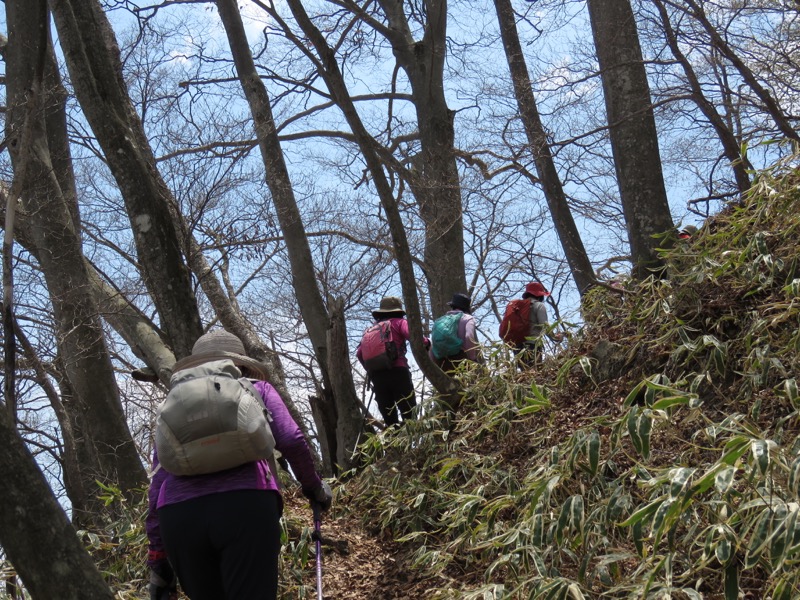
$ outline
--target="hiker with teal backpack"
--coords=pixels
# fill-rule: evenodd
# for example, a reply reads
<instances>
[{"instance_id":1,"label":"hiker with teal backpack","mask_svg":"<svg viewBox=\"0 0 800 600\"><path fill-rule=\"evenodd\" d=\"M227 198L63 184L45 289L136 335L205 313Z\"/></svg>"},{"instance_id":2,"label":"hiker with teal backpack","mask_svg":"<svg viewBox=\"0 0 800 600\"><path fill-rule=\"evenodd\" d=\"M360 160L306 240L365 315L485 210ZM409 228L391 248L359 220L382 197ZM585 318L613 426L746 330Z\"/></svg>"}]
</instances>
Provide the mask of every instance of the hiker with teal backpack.
<instances>
[{"instance_id":1,"label":"hiker with teal backpack","mask_svg":"<svg viewBox=\"0 0 800 600\"><path fill-rule=\"evenodd\" d=\"M191 600L277 599L278 563L281 546L281 518L283 507L275 461L270 460L273 448L281 452L314 507L329 509L332 497L330 487L318 476L307 441L276 390L267 381L267 366L247 356L240 338L223 330L214 330L198 338L191 355L178 361L174 366L170 392L158 410L146 529L149 542L150 600L177 600L177 582Z\"/></svg>"},{"instance_id":2,"label":"hiker with teal backpack","mask_svg":"<svg viewBox=\"0 0 800 600\"><path fill-rule=\"evenodd\" d=\"M465 360L483 363L483 358L477 338L476 325L475 320L471 313L471 300L468 295L461 293L456 293L447 305L452 309L434 321L431 333L431 346L429 352L431 359L445 372L454 370L457 364Z\"/></svg>"},{"instance_id":3,"label":"hiker with teal backpack","mask_svg":"<svg viewBox=\"0 0 800 600\"><path fill-rule=\"evenodd\" d=\"M522 295L522 299L512 300L507 306L501 321L499 333L504 342L511 347L514 354L519 358L519 368L531 368L543 358L543 336L547 336L555 342L561 342L564 334L551 332L544 300L550 294L540 282L532 282L527 284Z\"/></svg>"},{"instance_id":4,"label":"hiker with teal backpack","mask_svg":"<svg viewBox=\"0 0 800 600\"><path fill-rule=\"evenodd\" d=\"M379 308L371 312L376 322L365 330L356 352L356 357L365 369L375 395L379 410L387 427L399 424L398 409L403 421L415 418L416 398L409 365L406 358L409 335L408 325L400 298L387 296L381 299ZM423 338L426 348L430 343L427 338Z\"/></svg>"}]
</instances>

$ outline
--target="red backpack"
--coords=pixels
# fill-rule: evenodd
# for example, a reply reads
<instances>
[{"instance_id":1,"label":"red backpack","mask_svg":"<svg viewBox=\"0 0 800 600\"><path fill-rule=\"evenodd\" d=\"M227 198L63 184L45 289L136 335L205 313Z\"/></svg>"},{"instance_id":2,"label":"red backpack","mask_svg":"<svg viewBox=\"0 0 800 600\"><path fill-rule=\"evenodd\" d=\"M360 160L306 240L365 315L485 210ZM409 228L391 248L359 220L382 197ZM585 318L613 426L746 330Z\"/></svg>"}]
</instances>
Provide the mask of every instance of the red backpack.
<instances>
[{"instance_id":1,"label":"red backpack","mask_svg":"<svg viewBox=\"0 0 800 600\"><path fill-rule=\"evenodd\" d=\"M398 356L397 346L392 338L391 325L390 319L376 323L371 326L364 332L361 343L361 357L365 368L368 372L391 369Z\"/></svg>"},{"instance_id":2,"label":"red backpack","mask_svg":"<svg viewBox=\"0 0 800 600\"><path fill-rule=\"evenodd\" d=\"M504 342L513 347L522 347L530 331L530 323L531 299L518 299L510 302L507 306L504 315L500 324L499 333Z\"/></svg>"}]
</instances>

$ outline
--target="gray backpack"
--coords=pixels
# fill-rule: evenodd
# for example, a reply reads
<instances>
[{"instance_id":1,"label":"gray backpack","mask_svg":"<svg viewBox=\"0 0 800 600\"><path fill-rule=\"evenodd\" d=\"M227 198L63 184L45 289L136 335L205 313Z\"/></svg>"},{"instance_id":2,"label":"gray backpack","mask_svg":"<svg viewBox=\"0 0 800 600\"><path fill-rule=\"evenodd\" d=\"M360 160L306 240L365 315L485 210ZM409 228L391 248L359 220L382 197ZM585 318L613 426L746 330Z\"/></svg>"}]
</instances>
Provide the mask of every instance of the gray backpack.
<instances>
[{"instance_id":1,"label":"gray backpack","mask_svg":"<svg viewBox=\"0 0 800 600\"><path fill-rule=\"evenodd\" d=\"M157 411L155 441L159 461L165 470L176 475L195 475L215 472L271 457L276 446L269 423L271 418L259 393L233 362L226 359L202 364L196 367L183 369L172 375L170 392Z\"/></svg>"}]
</instances>

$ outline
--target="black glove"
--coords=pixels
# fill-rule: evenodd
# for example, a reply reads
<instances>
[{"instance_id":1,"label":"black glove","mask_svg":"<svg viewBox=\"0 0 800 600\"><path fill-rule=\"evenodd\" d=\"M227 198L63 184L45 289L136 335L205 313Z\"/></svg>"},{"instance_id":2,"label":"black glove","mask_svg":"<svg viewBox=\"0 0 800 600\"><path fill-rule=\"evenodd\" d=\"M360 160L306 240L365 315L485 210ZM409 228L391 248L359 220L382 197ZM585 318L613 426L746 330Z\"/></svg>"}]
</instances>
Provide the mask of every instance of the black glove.
<instances>
[{"instance_id":1,"label":"black glove","mask_svg":"<svg viewBox=\"0 0 800 600\"><path fill-rule=\"evenodd\" d=\"M325 511L330 508L332 501L332 492L328 482L322 481L321 485L312 490L303 490L303 494L311 501L312 505L317 504Z\"/></svg>"},{"instance_id":2,"label":"black glove","mask_svg":"<svg viewBox=\"0 0 800 600\"><path fill-rule=\"evenodd\" d=\"M177 600L178 596L177 591L177 578L169 562L165 561L157 566L151 567L150 574L150 579L148 588L150 600Z\"/></svg>"}]
</instances>

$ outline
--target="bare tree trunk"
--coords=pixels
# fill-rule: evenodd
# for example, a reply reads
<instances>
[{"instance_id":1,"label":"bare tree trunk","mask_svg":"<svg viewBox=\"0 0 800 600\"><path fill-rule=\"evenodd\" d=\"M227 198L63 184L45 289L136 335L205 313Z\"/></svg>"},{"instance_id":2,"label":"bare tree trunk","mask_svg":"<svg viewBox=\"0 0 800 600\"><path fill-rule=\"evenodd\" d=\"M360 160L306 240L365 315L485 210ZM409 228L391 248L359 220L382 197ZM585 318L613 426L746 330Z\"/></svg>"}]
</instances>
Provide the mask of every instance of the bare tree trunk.
<instances>
[{"instance_id":1,"label":"bare tree trunk","mask_svg":"<svg viewBox=\"0 0 800 600\"><path fill-rule=\"evenodd\" d=\"M113 599L114 595L83 546L68 518L54 497L48 484L33 458L15 431L13 424L5 411L0 411L0 481L2 485L3 500L0 504L0 544L15 568L31 597L35 600L48 600L56 598L60 600ZM12 3L7 0L6 7Z\"/></svg>"},{"instance_id":2,"label":"bare tree trunk","mask_svg":"<svg viewBox=\"0 0 800 600\"><path fill-rule=\"evenodd\" d=\"M533 92L515 21L515 17L510 0L494 0L500 26L501 35L510 72L520 115L552 218L579 294L586 292L596 281L593 269L574 220L552 156Z\"/></svg>"},{"instance_id":3,"label":"bare tree trunk","mask_svg":"<svg viewBox=\"0 0 800 600\"><path fill-rule=\"evenodd\" d=\"M309 402L317 433L317 441L320 447L322 458L322 472L329 477L336 473L337 439L336 433L338 417L334 400L330 395L323 396L309 396Z\"/></svg>"},{"instance_id":4,"label":"bare tree trunk","mask_svg":"<svg viewBox=\"0 0 800 600\"><path fill-rule=\"evenodd\" d=\"M267 91L255 67L236 0L217 0L217 5L229 42L238 76L251 111L268 184L286 245L292 274L292 283L298 303L322 376L324 387L331 390L334 398L347 393L349 380L349 388L353 388L352 375L349 369L333 382L328 372L328 314L318 286L313 259L300 212L298 208L278 137ZM318 432L322 438L325 432Z\"/></svg>"},{"instance_id":5,"label":"bare tree trunk","mask_svg":"<svg viewBox=\"0 0 800 600\"><path fill-rule=\"evenodd\" d=\"M444 91L444 63L446 55L447 0L430 0L424 3L426 21L422 41L415 40L404 11L408 4L392 0L378 0L390 24L383 32L390 41L395 58L409 79L419 129L421 152L417 158L414 174L409 180L419 204L421 216L425 223L425 262L432 314L436 317L450 309L446 305L455 292L467 292L464 256L463 217L460 184L454 149L454 112L448 108Z\"/></svg>"},{"instance_id":6,"label":"bare tree trunk","mask_svg":"<svg viewBox=\"0 0 800 600\"><path fill-rule=\"evenodd\" d=\"M145 484L146 474L127 426L113 369L89 283L76 223L71 219L78 212L69 210L50 158L49 141L44 111L40 110L30 114L32 133L26 143L30 147L21 149L19 134L26 117L24 108L29 90L36 89L34 60L43 48L48 81L53 85L57 80L54 55L49 45L46 6L43 15L37 12L38 5L18 0L13 0L6 3L10 35L7 53L7 78L9 105L8 131L9 147L15 168L25 178L18 184L25 192L20 199L29 227L31 242L44 274L57 326L56 345L72 395L64 405L83 422L86 444L92 446L94 461L81 465L85 489L95 488L95 479L116 484L126 493ZM42 100L52 116L65 95L43 90ZM61 154L61 165L68 165L67 154ZM61 170L62 177L69 179L68 172Z\"/></svg>"},{"instance_id":7,"label":"bare tree trunk","mask_svg":"<svg viewBox=\"0 0 800 600\"><path fill-rule=\"evenodd\" d=\"M357 446L365 430L365 417L361 410L353 381L349 356L343 299L339 298L329 298L329 305L331 309L331 325L329 331L329 369L334 386L339 392L335 397L337 417L336 436L337 443L336 464L336 472L348 470L358 465L356 454Z\"/></svg>"},{"instance_id":8,"label":"bare tree trunk","mask_svg":"<svg viewBox=\"0 0 800 600\"><path fill-rule=\"evenodd\" d=\"M374 141L362 123L338 66L334 53L320 32L312 23L299 0L288 0L289 7L298 24L314 47L319 57L315 62L317 70L323 78L334 100L342 111L361 150L388 221L403 294L403 298L409 324L411 348L417 362L424 374L447 402L456 406L459 396L459 384L435 365L424 350L421 313L412 259L404 226L397 202L393 195ZM305 40L299 40L285 27L285 33L297 44L305 45ZM279 15L271 13L278 20Z\"/></svg>"},{"instance_id":9,"label":"bare tree trunk","mask_svg":"<svg viewBox=\"0 0 800 600\"><path fill-rule=\"evenodd\" d=\"M121 292L105 281L93 266L87 262L87 268L92 294L98 306L100 314L125 341L135 355L151 368L165 386L169 386L170 378L176 359L162 333L153 322L125 297Z\"/></svg>"},{"instance_id":10,"label":"bare tree trunk","mask_svg":"<svg viewBox=\"0 0 800 600\"><path fill-rule=\"evenodd\" d=\"M679 44L677 34L672 25L664 4L661 0L653 0L661 18L667 42L673 54L683 70L690 88L692 99L715 130L723 149L724 156L728 159L741 196L752 186L748 170L754 170L746 156L741 151L741 140L737 139L733 131L727 126L715 107L704 95L702 87L692 64L682 51Z\"/></svg>"},{"instance_id":11,"label":"bare tree trunk","mask_svg":"<svg viewBox=\"0 0 800 600\"><path fill-rule=\"evenodd\" d=\"M665 190L655 122L649 88L633 12L629 0L587 0L588 7L603 86L611 144L617 179L633 262L633 276L646 279L652 269L658 269L664 265L655 249L666 242L653 236L666 233L674 228Z\"/></svg>"},{"instance_id":12,"label":"bare tree trunk","mask_svg":"<svg viewBox=\"0 0 800 600\"><path fill-rule=\"evenodd\" d=\"M783 110L767 88L759 82L755 74L730 46L714 25L710 22L702 5L693 0L686 0L677 6L674 2L670 4L687 13L701 25L709 36L713 45L734 67L742 77L746 84L757 96L762 102L767 112L773 119L778 128L786 138L792 140L796 143L800 143L800 135L793 126L790 118Z\"/></svg>"},{"instance_id":13,"label":"bare tree trunk","mask_svg":"<svg viewBox=\"0 0 800 600\"><path fill-rule=\"evenodd\" d=\"M82 109L96 136L122 194L131 225L144 281L157 309L161 322L176 356L181 358L191 353L192 346L203 331L189 273L183 259L177 225L177 205L155 166L155 159L139 119L132 105L123 79L118 47L108 20L97 0L51 0L51 4L62 47L75 91Z\"/></svg>"}]
</instances>

